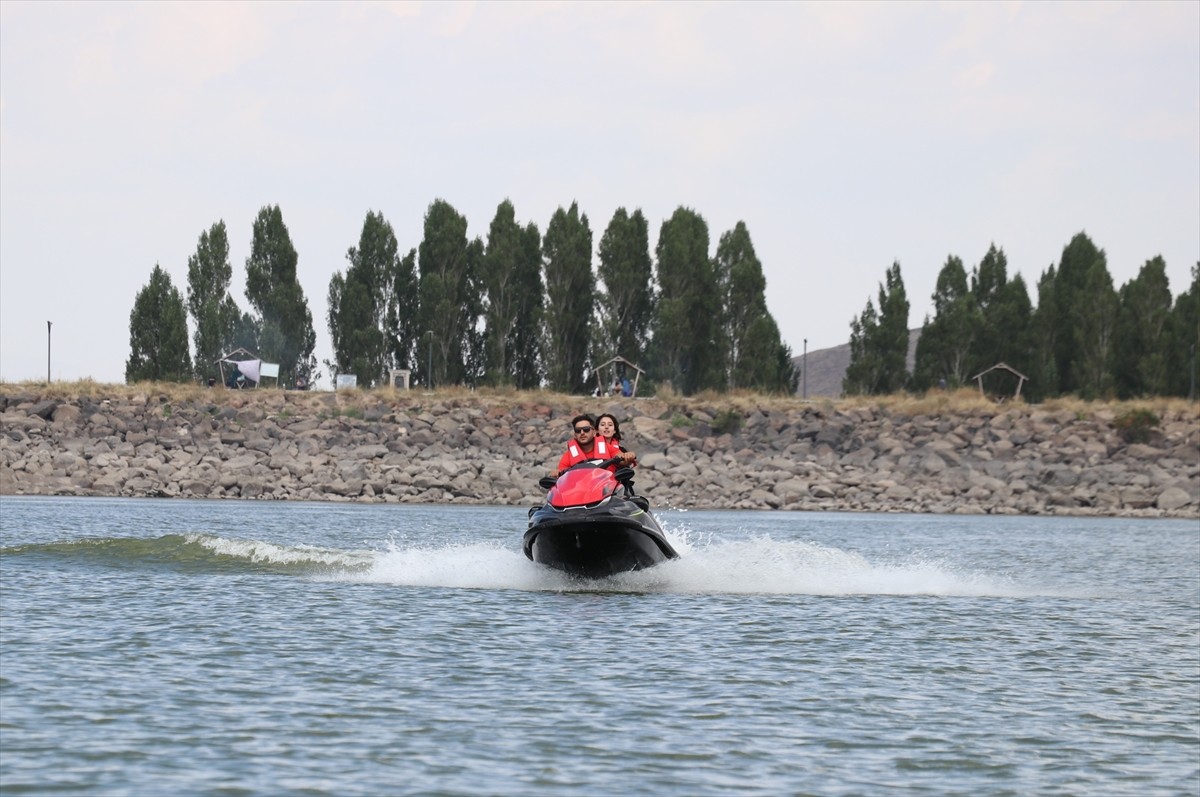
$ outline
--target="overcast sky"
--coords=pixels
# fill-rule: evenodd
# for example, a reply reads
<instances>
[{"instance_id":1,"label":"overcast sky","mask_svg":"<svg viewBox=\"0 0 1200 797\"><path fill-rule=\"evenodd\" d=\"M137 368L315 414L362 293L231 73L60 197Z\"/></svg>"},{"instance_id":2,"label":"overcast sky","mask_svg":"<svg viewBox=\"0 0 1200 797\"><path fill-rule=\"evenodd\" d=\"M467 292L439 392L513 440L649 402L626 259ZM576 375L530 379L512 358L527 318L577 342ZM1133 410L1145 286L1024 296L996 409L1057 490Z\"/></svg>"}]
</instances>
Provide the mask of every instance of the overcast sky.
<instances>
[{"instance_id":1,"label":"overcast sky","mask_svg":"<svg viewBox=\"0 0 1200 797\"><path fill-rule=\"evenodd\" d=\"M52 321L51 377L123 382L130 309L157 262L186 296L186 265L201 233L221 218L229 226L234 297L245 310L244 277L253 221L261 206L279 204L299 256L299 276L316 325L318 361L331 357L325 317L329 277L345 267L368 209L384 213L405 251L418 246L428 204L443 197L468 219L470 236L484 236L500 201L511 199L519 222L545 227L556 208L578 201L597 243L617 207L643 209L655 245L661 223L681 204L706 218L713 252L721 234L744 220L765 270L768 305L795 354L841 344L892 262L898 260L912 306L909 327L922 325L940 268L953 253L971 269L994 241L1031 288L1075 233L1084 230L1102 250L1118 288L1155 254L1165 257L1173 295L1185 290L1200 253L1200 2L1019 3L557 3L24 3L0 2L0 381L44 380L47 366L47 321Z\"/></svg>"}]
</instances>

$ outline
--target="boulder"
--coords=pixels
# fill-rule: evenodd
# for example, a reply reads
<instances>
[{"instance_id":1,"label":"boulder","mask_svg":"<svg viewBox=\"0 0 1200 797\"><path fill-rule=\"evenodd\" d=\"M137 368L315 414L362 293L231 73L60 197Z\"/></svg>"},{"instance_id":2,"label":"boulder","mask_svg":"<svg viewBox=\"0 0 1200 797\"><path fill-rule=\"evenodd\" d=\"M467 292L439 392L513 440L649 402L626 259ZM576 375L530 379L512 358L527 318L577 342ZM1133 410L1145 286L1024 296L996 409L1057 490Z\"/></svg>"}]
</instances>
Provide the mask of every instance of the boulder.
<instances>
[{"instance_id":1,"label":"boulder","mask_svg":"<svg viewBox=\"0 0 1200 797\"><path fill-rule=\"evenodd\" d=\"M836 494L832 486L827 484L816 484L811 486L809 492L814 498L823 499L828 499L835 498Z\"/></svg>"},{"instance_id":2,"label":"boulder","mask_svg":"<svg viewBox=\"0 0 1200 797\"><path fill-rule=\"evenodd\" d=\"M792 478L775 483L771 489L774 494L786 500L791 499L809 496L809 484L800 478Z\"/></svg>"},{"instance_id":3,"label":"boulder","mask_svg":"<svg viewBox=\"0 0 1200 797\"><path fill-rule=\"evenodd\" d=\"M1188 491L1178 487L1173 486L1165 489L1158 495L1155 501L1155 506L1160 509L1167 510L1176 510L1194 503L1194 498L1190 495Z\"/></svg>"},{"instance_id":4,"label":"boulder","mask_svg":"<svg viewBox=\"0 0 1200 797\"><path fill-rule=\"evenodd\" d=\"M28 415L38 417L45 421L50 421L60 403L53 400L43 400L35 403L28 409Z\"/></svg>"}]
</instances>

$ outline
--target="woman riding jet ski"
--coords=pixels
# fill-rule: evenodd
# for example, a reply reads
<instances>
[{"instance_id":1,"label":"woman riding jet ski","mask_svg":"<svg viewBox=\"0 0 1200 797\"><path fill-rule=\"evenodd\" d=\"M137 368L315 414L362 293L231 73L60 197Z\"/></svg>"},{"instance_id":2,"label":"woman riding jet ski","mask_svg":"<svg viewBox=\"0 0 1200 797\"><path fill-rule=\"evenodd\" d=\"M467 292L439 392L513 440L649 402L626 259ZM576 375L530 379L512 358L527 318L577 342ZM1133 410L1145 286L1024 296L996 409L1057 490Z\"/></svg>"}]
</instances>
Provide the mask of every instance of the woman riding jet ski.
<instances>
[{"instance_id":1,"label":"woman riding jet ski","mask_svg":"<svg viewBox=\"0 0 1200 797\"><path fill-rule=\"evenodd\" d=\"M620 454L606 459L603 454L610 453L603 438L593 439L595 424L589 416L579 416L572 423L575 436L560 464L557 478L545 477L539 484L549 490L544 505L530 510L529 525L523 543L525 554L533 561L579 576L598 578L648 567L678 557L650 512L647 500L632 493L632 468L618 466L632 458L632 454Z\"/></svg>"}]
</instances>

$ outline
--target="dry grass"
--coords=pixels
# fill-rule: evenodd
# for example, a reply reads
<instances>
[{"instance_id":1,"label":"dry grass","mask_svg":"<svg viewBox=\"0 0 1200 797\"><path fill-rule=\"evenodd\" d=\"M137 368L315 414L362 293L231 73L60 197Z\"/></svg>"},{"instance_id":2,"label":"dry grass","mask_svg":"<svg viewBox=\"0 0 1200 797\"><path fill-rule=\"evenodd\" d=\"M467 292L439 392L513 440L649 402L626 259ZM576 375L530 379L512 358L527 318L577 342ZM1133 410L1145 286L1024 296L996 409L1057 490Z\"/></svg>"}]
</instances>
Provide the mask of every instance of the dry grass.
<instances>
[{"instance_id":1,"label":"dry grass","mask_svg":"<svg viewBox=\"0 0 1200 797\"><path fill-rule=\"evenodd\" d=\"M7 394L25 394L43 396L50 398L86 397L91 398L111 395L114 388L120 386L100 383L88 379L76 382L55 382L48 385L43 382L36 382L30 381L22 382L0 383L0 392Z\"/></svg>"},{"instance_id":2,"label":"dry grass","mask_svg":"<svg viewBox=\"0 0 1200 797\"><path fill-rule=\"evenodd\" d=\"M843 409L852 408L881 408L896 414L912 416L922 415L967 414L998 415L1015 406L1025 406L1023 401L1009 401L998 403L981 395L977 389L961 388L954 391L931 391L922 395L901 393L879 396L855 396L837 400L836 406Z\"/></svg>"},{"instance_id":3,"label":"dry grass","mask_svg":"<svg viewBox=\"0 0 1200 797\"><path fill-rule=\"evenodd\" d=\"M1101 413L1110 414L1122 414L1134 410L1149 410L1162 417L1200 418L1200 403L1192 402L1180 397L1161 397L1126 400L1122 401L1112 400L1087 401L1073 397L1061 397L1048 400L1037 406L1043 409L1054 412L1061 411L1073 412L1080 418L1091 417Z\"/></svg>"},{"instance_id":4,"label":"dry grass","mask_svg":"<svg viewBox=\"0 0 1200 797\"><path fill-rule=\"evenodd\" d=\"M24 394L52 399L88 398L95 400L110 399L136 401L140 399L154 399L164 403L206 402L216 404L240 406L252 401L282 395L284 391L272 388L249 391L226 390L218 387L210 388L194 382L181 383L167 382L143 382L131 384L101 383L88 380L73 382L53 382L48 385L43 382L0 383L0 394Z\"/></svg>"},{"instance_id":5,"label":"dry grass","mask_svg":"<svg viewBox=\"0 0 1200 797\"><path fill-rule=\"evenodd\" d=\"M506 407L537 405L593 410L596 402L631 401L617 397L576 396L547 390L522 391L509 387L473 389L457 385L428 391L418 388L406 392L387 387L333 391L289 391L271 387L240 391L189 383L150 382L125 385L84 380L75 382L36 382L0 383L0 394L24 394L61 400L75 398L157 401L171 404L202 403L238 407L254 404L277 408L287 405L317 409L363 408L380 405L412 407L436 403L467 407L475 405ZM998 415L1016 408L1071 412L1080 418L1146 408L1163 417L1200 418L1200 403L1168 397L1120 401L1087 401L1073 397L1054 398L1037 405L1028 405L1022 400L996 403L969 387L950 392L932 391L923 395L901 394L806 401L794 396L766 395L742 390L729 393L706 391L687 398L661 386L653 397L636 399L652 414L667 408L685 411L691 408L726 409L745 414L759 410L788 412L811 406L827 413L859 409L880 409L906 416L955 414Z\"/></svg>"}]
</instances>

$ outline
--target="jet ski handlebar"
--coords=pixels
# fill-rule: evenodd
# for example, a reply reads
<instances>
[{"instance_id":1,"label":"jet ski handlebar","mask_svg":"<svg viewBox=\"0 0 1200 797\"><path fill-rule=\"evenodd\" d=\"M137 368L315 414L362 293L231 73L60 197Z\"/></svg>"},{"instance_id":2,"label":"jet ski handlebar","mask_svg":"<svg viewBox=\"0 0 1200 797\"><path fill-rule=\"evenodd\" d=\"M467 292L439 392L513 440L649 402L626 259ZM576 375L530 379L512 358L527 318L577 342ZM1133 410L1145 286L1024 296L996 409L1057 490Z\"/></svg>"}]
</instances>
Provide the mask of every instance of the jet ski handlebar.
<instances>
[{"instance_id":1,"label":"jet ski handlebar","mask_svg":"<svg viewBox=\"0 0 1200 797\"><path fill-rule=\"evenodd\" d=\"M620 456L616 456L599 462L591 461L580 462L564 470L563 473L576 469L589 467L606 468L623 463L624 459ZM539 479L539 486L544 489L549 489L555 486L557 479L553 477L547 476ZM629 470L632 476L632 471L626 467L621 470ZM623 481L619 477L618 481Z\"/></svg>"}]
</instances>

